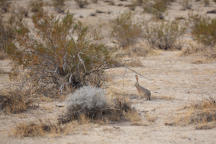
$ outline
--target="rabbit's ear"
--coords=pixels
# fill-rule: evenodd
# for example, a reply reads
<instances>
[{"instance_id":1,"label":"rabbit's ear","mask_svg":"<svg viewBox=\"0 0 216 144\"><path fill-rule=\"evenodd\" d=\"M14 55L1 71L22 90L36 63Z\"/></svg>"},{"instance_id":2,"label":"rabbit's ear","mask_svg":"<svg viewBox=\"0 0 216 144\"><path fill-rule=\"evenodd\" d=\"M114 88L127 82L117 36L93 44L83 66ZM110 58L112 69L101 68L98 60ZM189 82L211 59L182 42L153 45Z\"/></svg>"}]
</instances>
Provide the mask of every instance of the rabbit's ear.
<instances>
[{"instance_id":1,"label":"rabbit's ear","mask_svg":"<svg viewBox=\"0 0 216 144\"><path fill-rule=\"evenodd\" d=\"M135 75L137 83L138 81L138 76L136 75Z\"/></svg>"}]
</instances>

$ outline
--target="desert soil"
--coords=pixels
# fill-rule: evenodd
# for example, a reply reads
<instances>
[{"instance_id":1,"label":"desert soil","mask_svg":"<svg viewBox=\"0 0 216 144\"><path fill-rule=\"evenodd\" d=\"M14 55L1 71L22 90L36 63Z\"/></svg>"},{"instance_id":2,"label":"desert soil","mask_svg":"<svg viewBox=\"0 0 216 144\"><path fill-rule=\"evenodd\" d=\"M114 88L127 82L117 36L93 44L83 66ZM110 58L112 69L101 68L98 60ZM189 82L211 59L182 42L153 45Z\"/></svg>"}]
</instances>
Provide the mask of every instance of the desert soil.
<instances>
[{"instance_id":1,"label":"desert soil","mask_svg":"<svg viewBox=\"0 0 216 144\"><path fill-rule=\"evenodd\" d=\"M152 94L152 101L147 101L144 99L139 98L135 86L135 73L130 70L123 67L108 69L106 73L109 79L106 85L107 91L124 96L131 102L133 107L137 110L141 117L141 121L135 122L123 122L111 124L93 124L89 123L81 125L77 125L70 135L27 138L16 138L10 135L14 126L21 122L27 122L39 119L56 119L58 115L64 111L64 107L57 107L58 102L43 102L39 103L39 109L31 110L21 114L9 114L0 113L0 144L41 144L45 143L50 144L108 144L112 143L121 144L173 144L175 143L180 144L184 143L197 144L216 144L216 128L203 130L196 130L193 125L185 126L169 126L164 124L174 121L174 117L185 106L211 96L215 96L216 90L216 62L202 63L202 58L198 58L194 56L185 57L181 55L182 51L157 51L155 55L151 55L147 57L139 57L138 59L142 62L143 66L130 68L141 74L139 78L141 85L151 90ZM127 8L123 6L110 6L101 2L100 5L92 4L86 9L78 9L68 2L66 8L78 18L82 15L82 21L93 25L99 21L106 22L116 16ZM187 17L187 13L181 9L176 1L170 7L166 18L171 19L174 17L183 16ZM5 88L10 81L8 73L0 74L0 89ZM6 71L10 71L10 60L0 60L0 70ZM97 14L95 18L89 15L99 8L106 12L111 11L110 17L107 13ZM202 9L201 12L214 8L210 6ZM120 3L128 3L117 1Z\"/></svg>"}]
</instances>

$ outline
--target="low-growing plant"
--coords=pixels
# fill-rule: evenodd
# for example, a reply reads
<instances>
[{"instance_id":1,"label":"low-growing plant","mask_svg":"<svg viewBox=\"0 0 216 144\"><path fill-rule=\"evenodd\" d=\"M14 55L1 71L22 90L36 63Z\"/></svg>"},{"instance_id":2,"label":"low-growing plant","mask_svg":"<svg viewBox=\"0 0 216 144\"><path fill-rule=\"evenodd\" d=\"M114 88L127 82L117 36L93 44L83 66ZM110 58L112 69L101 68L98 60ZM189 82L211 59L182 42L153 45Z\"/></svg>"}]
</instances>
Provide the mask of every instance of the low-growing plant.
<instances>
[{"instance_id":1,"label":"low-growing plant","mask_svg":"<svg viewBox=\"0 0 216 144\"><path fill-rule=\"evenodd\" d=\"M55 8L58 12L63 13L64 12L63 8L65 4L65 0L53 0L53 4Z\"/></svg>"},{"instance_id":2,"label":"low-growing plant","mask_svg":"<svg viewBox=\"0 0 216 144\"><path fill-rule=\"evenodd\" d=\"M184 0L181 2L183 10L190 9L192 8L191 0Z\"/></svg>"},{"instance_id":3,"label":"low-growing plant","mask_svg":"<svg viewBox=\"0 0 216 144\"><path fill-rule=\"evenodd\" d=\"M65 0L53 0L55 8L56 7L60 7L64 6Z\"/></svg>"},{"instance_id":4,"label":"low-growing plant","mask_svg":"<svg viewBox=\"0 0 216 144\"><path fill-rule=\"evenodd\" d=\"M25 111L33 106L32 104L31 95L31 90L29 89L25 90L23 85L21 85L17 87L12 89L2 90L0 96L1 101L0 104L0 110L2 110L6 113L20 113Z\"/></svg>"},{"instance_id":5,"label":"low-growing plant","mask_svg":"<svg viewBox=\"0 0 216 144\"><path fill-rule=\"evenodd\" d=\"M79 7L80 8L84 8L88 5L88 1L86 0L75 0L75 1Z\"/></svg>"},{"instance_id":6,"label":"low-growing plant","mask_svg":"<svg viewBox=\"0 0 216 144\"><path fill-rule=\"evenodd\" d=\"M163 19L163 13L166 11L168 6L173 0L158 0L150 1L152 0L149 0L145 1L143 6L144 10L144 12L150 13L156 16L156 17L161 19L162 17Z\"/></svg>"},{"instance_id":7,"label":"low-growing plant","mask_svg":"<svg viewBox=\"0 0 216 144\"><path fill-rule=\"evenodd\" d=\"M180 49L178 44L177 41L182 34L184 33L185 29L185 28L181 26L176 22L160 22L162 23L146 24L144 31L144 37L152 47L166 50L173 49Z\"/></svg>"},{"instance_id":8,"label":"low-growing plant","mask_svg":"<svg viewBox=\"0 0 216 144\"><path fill-rule=\"evenodd\" d=\"M205 6L209 6L210 4L210 0L203 0L203 2Z\"/></svg>"},{"instance_id":9,"label":"low-growing plant","mask_svg":"<svg viewBox=\"0 0 216 144\"><path fill-rule=\"evenodd\" d=\"M208 17L196 16L192 16L191 18L193 23L192 30L192 35L195 39L204 44L210 46L214 46L216 43L216 18L212 19Z\"/></svg>"},{"instance_id":10,"label":"low-growing plant","mask_svg":"<svg viewBox=\"0 0 216 144\"><path fill-rule=\"evenodd\" d=\"M12 49L15 47L13 43L12 43L15 37L14 38L14 33L13 29L9 26L5 25L2 20L1 18L0 20L0 51L3 53L9 53L11 52L11 48Z\"/></svg>"},{"instance_id":11,"label":"low-growing plant","mask_svg":"<svg viewBox=\"0 0 216 144\"><path fill-rule=\"evenodd\" d=\"M91 121L99 120L106 121L114 121L127 120L125 114L129 112L135 112L126 101L122 99L108 100L103 89L99 88L89 87L91 86L85 86L87 87L83 87L78 90L76 90L73 94L69 94L67 100L66 98L65 102L67 105L67 110L65 114L60 116L59 119L59 123L66 123L71 121L76 120L80 121L83 115Z\"/></svg>"},{"instance_id":12,"label":"low-growing plant","mask_svg":"<svg viewBox=\"0 0 216 144\"><path fill-rule=\"evenodd\" d=\"M204 127L205 124L207 127L209 123L210 125L213 121L214 123L215 125L216 120L216 102L215 98L211 97L206 99L205 99L198 103L192 104L184 108L185 111L184 111L177 116L174 122L170 123L170 125L183 125L181 126L193 124L197 129ZM212 128L216 126L214 125L214 126ZM211 128L210 126L209 128ZM203 127L200 127L201 126Z\"/></svg>"},{"instance_id":13,"label":"low-growing plant","mask_svg":"<svg viewBox=\"0 0 216 144\"><path fill-rule=\"evenodd\" d=\"M35 13L39 12L43 9L43 5L44 5L42 0L38 0L36 1L31 1L30 5L31 9L31 11Z\"/></svg>"},{"instance_id":14,"label":"low-growing plant","mask_svg":"<svg viewBox=\"0 0 216 144\"><path fill-rule=\"evenodd\" d=\"M0 12L4 12L4 13L8 12L8 10L10 5L9 0L0 0Z\"/></svg>"},{"instance_id":15,"label":"low-growing plant","mask_svg":"<svg viewBox=\"0 0 216 144\"><path fill-rule=\"evenodd\" d=\"M49 121L47 122L43 122L40 120L39 122L35 122L21 123L16 126L12 131L12 134L17 137L34 137L50 135L61 135L67 132L67 125L59 125Z\"/></svg>"},{"instance_id":16,"label":"low-growing plant","mask_svg":"<svg viewBox=\"0 0 216 144\"><path fill-rule=\"evenodd\" d=\"M126 12L122 14L114 20L112 22L112 36L116 38L116 39L122 47L127 47L134 44L138 39L140 36L141 38L142 30L141 25L139 23L135 23L132 18L133 16L131 12Z\"/></svg>"}]
</instances>

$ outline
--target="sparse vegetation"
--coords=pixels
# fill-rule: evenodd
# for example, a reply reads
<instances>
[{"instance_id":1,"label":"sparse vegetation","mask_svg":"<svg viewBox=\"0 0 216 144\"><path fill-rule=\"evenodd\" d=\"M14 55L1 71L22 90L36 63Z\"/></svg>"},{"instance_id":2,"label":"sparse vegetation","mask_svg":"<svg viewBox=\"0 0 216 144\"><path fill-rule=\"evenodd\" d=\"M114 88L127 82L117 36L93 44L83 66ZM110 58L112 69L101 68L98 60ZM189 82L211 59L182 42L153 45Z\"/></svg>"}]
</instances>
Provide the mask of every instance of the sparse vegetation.
<instances>
[{"instance_id":1,"label":"sparse vegetation","mask_svg":"<svg viewBox=\"0 0 216 144\"><path fill-rule=\"evenodd\" d=\"M35 13L36 13L40 12L43 8L43 4L44 5L42 0L36 0L38 1L33 1L30 3L31 11Z\"/></svg>"},{"instance_id":2,"label":"sparse vegetation","mask_svg":"<svg viewBox=\"0 0 216 144\"><path fill-rule=\"evenodd\" d=\"M177 43L177 41L184 32L185 30L185 28L181 26L176 22L160 22L162 23L148 24L147 24L144 30L144 37L152 47L166 50L173 49L181 49L181 48Z\"/></svg>"},{"instance_id":3,"label":"sparse vegetation","mask_svg":"<svg viewBox=\"0 0 216 144\"><path fill-rule=\"evenodd\" d=\"M5 13L8 12L9 6L10 6L9 1L10 0L0 0L0 12L1 12Z\"/></svg>"},{"instance_id":4,"label":"sparse vegetation","mask_svg":"<svg viewBox=\"0 0 216 144\"><path fill-rule=\"evenodd\" d=\"M191 0L184 0L181 2L183 10L191 9L192 7Z\"/></svg>"},{"instance_id":5,"label":"sparse vegetation","mask_svg":"<svg viewBox=\"0 0 216 144\"><path fill-rule=\"evenodd\" d=\"M114 20L112 22L112 37L113 35L122 47L127 47L134 44L138 39L140 36L141 38L142 30L141 25L139 23L135 23L132 18L133 17L132 13L128 12L126 12L122 14Z\"/></svg>"},{"instance_id":6,"label":"sparse vegetation","mask_svg":"<svg viewBox=\"0 0 216 144\"><path fill-rule=\"evenodd\" d=\"M30 97L31 99L31 94L30 90L23 90L22 88L18 87L18 88L6 90L3 93L1 92L0 96L2 100L1 99L0 106L1 104L0 108L6 113L20 113L26 111L28 109L33 106Z\"/></svg>"},{"instance_id":7,"label":"sparse vegetation","mask_svg":"<svg viewBox=\"0 0 216 144\"><path fill-rule=\"evenodd\" d=\"M191 16L192 21L193 19L192 33L193 37L200 42L206 45L210 46L214 46L216 43L216 19L212 19L207 17L197 16L199 15L195 16L197 15L193 16Z\"/></svg>"},{"instance_id":8,"label":"sparse vegetation","mask_svg":"<svg viewBox=\"0 0 216 144\"><path fill-rule=\"evenodd\" d=\"M216 120L216 102L215 98L211 97L210 98L202 100L200 103L192 104L189 106L184 107L185 111L178 115L178 116L175 121L175 122L169 124L172 125L186 125L193 124L197 127L195 128L201 128L200 126L204 127L204 123L206 125L208 125L209 122L211 126L212 122L215 122Z\"/></svg>"},{"instance_id":9,"label":"sparse vegetation","mask_svg":"<svg viewBox=\"0 0 216 144\"><path fill-rule=\"evenodd\" d=\"M163 19L163 14L167 9L168 5L174 0L158 0L150 1L152 0L149 0L145 1L143 5L144 11L145 12L150 13L154 15L158 18Z\"/></svg>"},{"instance_id":10,"label":"sparse vegetation","mask_svg":"<svg viewBox=\"0 0 216 144\"><path fill-rule=\"evenodd\" d=\"M20 123L13 129L12 134L17 137L34 137L50 135L62 135L66 133L67 133L68 129L68 125L59 125L49 121L48 122L44 122L40 121L38 122Z\"/></svg>"},{"instance_id":11,"label":"sparse vegetation","mask_svg":"<svg viewBox=\"0 0 216 144\"><path fill-rule=\"evenodd\" d=\"M75 1L79 7L80 8L84 8L88 5L88 1L86 0L75 0Z\"/></svg>"}]
</instances>

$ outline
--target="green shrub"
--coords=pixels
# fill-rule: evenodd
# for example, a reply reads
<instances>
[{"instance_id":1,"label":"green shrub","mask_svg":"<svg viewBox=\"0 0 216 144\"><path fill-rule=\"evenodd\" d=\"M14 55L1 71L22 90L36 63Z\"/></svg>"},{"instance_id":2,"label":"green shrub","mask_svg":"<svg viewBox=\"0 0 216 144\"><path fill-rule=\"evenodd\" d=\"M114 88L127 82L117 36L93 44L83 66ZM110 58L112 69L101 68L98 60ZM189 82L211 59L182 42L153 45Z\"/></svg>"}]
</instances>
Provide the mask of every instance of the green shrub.
<instances>
[{"instance_id":1,"label":"green shrub","mask_svg":"<svg viewBox=\"0 0 216 144\"><path fill-rule=\"evenodd\" d=\"M150 24L152 25L147 24L144 31L144 37L152 47L166 50L173 49L179 48L178 47L177 43L176 43L178 38L184 33L185 29L186 28L181 27L178 23L174 22L160 22L162 23Z\"/></svg>"},{"instance_id":2,"label":"green shrub","mask_svg":"<svg viewBox=\"0 0 216 144\"><path fill-rule=\"evenodd\" d=\"M128 12L126 12L122 14L114 20L112 22L112 36L116 38L116 39L122 47L126 47L130 45L134 44L141 35L142 33L142 29L140 24L136 23L133 22L132 17L133 16L132 13Z\"/></svg>"},{"instance_id":3,"label":"green shrub","mask_svg":"<svg viewBox=\"0 0 216 144\"><path fill-rule=\"evenodd\" d=\"M31 70L31 77L36 84L40 93L50 95L50 92L55 92L59 87L62 92L66 86L73 88L77 88L86 85L93 85L99 88L103 83L103 71L105 67L113 63L112 59L110 57L110 53L105 45L96 43L90 36L89 29L80 22L75 20L73 16L68 14L61 19L56 19L55 17L46 15L42 12L37 12L33 17L33 22L37 30L37 34L38 38L30 37L29 32L23 28L16 32L16 40L20 46L25 48L22 52L23 54L22 61L24 65ZM55 84L51 87L47 88L50 84Z\"/></svg>"},{"instance_id":4,"label":"green shrub","mask_svg":"<svg viewBox=\"0 0 216 144\"><path fill-rule=\"evenodd\" d=\"M192 34L192 35L195 39L204 44L207 45L211 46L216 44L216 19L211 19L207 17L195 16L193 16L192 21L193 19Z\"/></svg>"}]
</instances>

